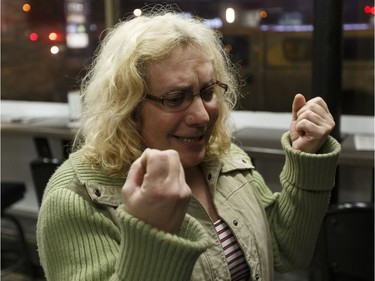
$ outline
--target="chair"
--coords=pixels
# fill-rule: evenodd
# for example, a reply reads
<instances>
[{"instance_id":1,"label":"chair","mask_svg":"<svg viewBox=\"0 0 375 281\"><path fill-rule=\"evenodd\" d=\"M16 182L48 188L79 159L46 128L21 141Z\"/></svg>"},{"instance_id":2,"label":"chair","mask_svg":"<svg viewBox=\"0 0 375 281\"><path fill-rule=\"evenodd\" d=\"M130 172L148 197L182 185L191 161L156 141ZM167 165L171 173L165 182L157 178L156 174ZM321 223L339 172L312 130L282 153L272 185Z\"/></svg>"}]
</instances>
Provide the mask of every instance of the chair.
<instances>
[{"instance_id":1,"label":"chair","mask_svg":"<svg viewBox=\"0 0 375 281\"><path fill-rule=\"evenodd\" d=\"M315 254L312 265L312 274L310 280L323 281L374 281L374 210L373 203L356 202L354 203L343 203L335 205L331 205L325 217L319 237Z\"/></svg>"},{"instance_id":2,"label":"chair","mask_svg":"<svg viewBox=\"0 0 375 281\"><path fill-rule=\"evenodd\" d=\"M38 156L38 158L30 162L30 167L33 181L38 201L39 205L41 204L43 194L46 186L50 178L57 168L62 164L62 160L53 158L47 138L34 138L34 142L35 146Z\"/></svg>"},{"instance_id":3,"label":"chair","mask_svg":"<svg viewBox=\"0 0 375 281\"><path fill-rule=\"evenodd\" d=\"M37 197L39 205L41 204L42 199L44 191L45 188L50 178L55 171L61 164L61 160L52 158L43 158L34 160L30 163L30 167Z\"/></svg>"},{"instance_id":4,"label":"chair","mask_svg":"<svg viewBox=\"0 0 375 281\"><path fill-rule=\"evenodd\" d=\"M28 247L25 237L23 229L18 219L14 216L8 213L7 210L10 206L22 199L26 190L25 185L22 183L1 182L1 220L10 222L15 228L16 235L9 237L7 243L3 243L3 233L5 228L2 226L1 265L1 277L8 275L15 272L22 272L32 274L32 264ZM16 240L16 244L10 241Z\"/></svg>"}]
</instances>

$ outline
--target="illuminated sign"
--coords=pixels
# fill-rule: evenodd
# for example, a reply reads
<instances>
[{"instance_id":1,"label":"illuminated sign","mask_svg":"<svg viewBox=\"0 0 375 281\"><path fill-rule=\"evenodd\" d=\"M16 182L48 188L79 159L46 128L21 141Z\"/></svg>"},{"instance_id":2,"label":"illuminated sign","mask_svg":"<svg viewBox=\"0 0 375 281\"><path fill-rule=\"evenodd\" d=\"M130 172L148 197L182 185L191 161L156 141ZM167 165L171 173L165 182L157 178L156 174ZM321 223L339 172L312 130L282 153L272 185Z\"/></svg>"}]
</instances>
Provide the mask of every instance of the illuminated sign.
<instances>
[{"instance_id":1,"label":"illuminated sign","mask_svg":"<svg viewBox=\"0 0 375 281\"><path fill-rule=\"evenodd\" d=\"M86 0L65 0L66 25L66 41L67 47L72 49L85 48L89 46L89 36L87 32L87 18L86 16L88 8L87 7L88 4Z\"/></svg>"}]
</instances>

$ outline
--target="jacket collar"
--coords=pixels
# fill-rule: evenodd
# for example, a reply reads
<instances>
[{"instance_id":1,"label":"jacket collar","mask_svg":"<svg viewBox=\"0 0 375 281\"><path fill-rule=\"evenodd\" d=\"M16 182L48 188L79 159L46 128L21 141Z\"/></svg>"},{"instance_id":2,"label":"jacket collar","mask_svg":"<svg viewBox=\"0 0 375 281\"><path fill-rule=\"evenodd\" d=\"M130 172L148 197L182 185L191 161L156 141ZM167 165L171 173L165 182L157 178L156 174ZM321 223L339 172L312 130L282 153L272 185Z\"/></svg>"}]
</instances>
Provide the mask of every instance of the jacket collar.
<instances>
[{"instance_id":1,"label":"jacket collar","mask_svg":"<svg viewBox=\"0 0 375 281\"><path fill-rule=\"evenodd\" d=\"M255 169L250 158L245 152L236 145L232 144L228 153L221 156L220 161L210 162L206 162L202 163L204 173L208 173L206 172L209 171L216 174L221 173L228 173L237 170L242 170Z\"/></svg>"},{"instance_id":2,"label":"jacket collar","mask_svg":"<svg viewBox=\"0 0 375 281\"><path fill-rule=\"evenodd\" d=\"M105 173L98 167L92 165L84 160L82 150L78 150L70 155L69 159L72 165L77 178L80 185L83 185L92 201L98 204L115 207L117 207L122 203L121 196L121 189L127 178L115 176L111 176Z\"/></svg>"},{"instance_id":3,"label":"jacket collar","mask_svg":"<svg viewBox=\"0 0 375 281\"><path fill-rule=\"evenodd\" d=\"M108 176L110 175L104 173L100 168L93 166L83 160L83 155L81 150L76 152L71 154L69 159L71 162L79 183L85 187L92 201L109 206L116 207L122 203L121 196L121 189L127 179L123 177ZM213 182L216 182L220 173L229 173L236 170L246 170L253 169L254 167L248 155L233 143L229 153L222 156L220 161L202 163L202 170L206 179L213 179Z\"/></svg>"}]
</instances>

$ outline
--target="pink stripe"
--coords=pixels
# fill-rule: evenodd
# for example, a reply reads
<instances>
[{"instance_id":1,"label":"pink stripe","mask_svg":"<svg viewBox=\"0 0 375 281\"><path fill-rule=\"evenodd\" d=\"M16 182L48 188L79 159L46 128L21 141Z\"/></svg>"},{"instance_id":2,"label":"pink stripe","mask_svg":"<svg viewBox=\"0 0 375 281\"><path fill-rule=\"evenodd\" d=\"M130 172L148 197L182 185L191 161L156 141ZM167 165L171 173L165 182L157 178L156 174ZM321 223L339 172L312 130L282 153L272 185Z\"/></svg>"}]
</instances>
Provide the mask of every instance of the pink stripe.
<instances>
[{"instance_id":1,"label":"pink stripe","mask_svg":"<svg viewBox=\"0 0 375 281\"><path fill-rule=\"evenodd\" d=\"M226 236L221 239L220 240L221 244L222 243L234 237L232 236Z\"/></svg>"},{"instance_id":2,"label":"pink stripe","mask_svg":"<svg viewBox=\"0 0 375 281\"><path fill-rule=\"evenodd\" d=\"M220 218L219 220L214 223L215 228L216 227L224 223Z\"/></svg>"},{"instance_id":3,"label":"pink stripe","mask_svg":"<svg viewBox=\"0 0 375 281\"><path fill-rule=\"evenodd\" d=\"M235 277L232 277L232 281L245 281L249 279L249 272L247 272L249 271L245 272L239 276Z\"/></svg>"},{"instance_id":4,"label":"pink stripe","mask_svg":"<svg viewBox=\"0 0 375 281\"><path fill-rule=\"evenodd\" d=\"M230 247L225 255L228 258L238 253L239 253L240 256L242 256L242 254L241 250L237 247L238 248ZM233 243L234 245L232 246L237 245L234 241Z\"/></svg>"},{"instance_id":5,"label":"pink stripe","mask_svg":"<svg viewBox=\"0 0 375 281\"><path fill-rule=\"evenodd\" d=\"M231 266L230 267L231 271L235 272L242 269L244 265L247 265L245 261L246 260L241 259L243 260L240 260L240 262L236 264L234 264Z\"/></svg>"},{"instance_id":6,"label":"pink stripe","mask_svg":"<svg viewBox=\"0 0 375 281\"><path fill-rule=\"evenodd\" d=\"M243 254L234 236L227 225L226 225L224 221L220 219L216 222L214 224L216 230L223 248L224 254L228 264L228 266L231 276L232 281L244 281L248 279L250 275L249 272L250 271Z\"/></svg>"},{"instance_id":7,"label":"pink stripe","mask_svg":"<svg viewBox=\"0 0 375 281\"><path fill-rule=\"evenodd\" d=\"M219 235L220 235L227 232L229 230L228 227L226 227L217 232L218 234Z\"/></svg>"},{"instance_id":8,"label":"pink stripe","mask_svg":"<svg viewBox=\"0 0 375 281\"><path fill-rule=\"evenodd\" d=\"M243 258L240 252L238 255L233 257L230 261L230 259L226 259L228 260L228 265L231 266L232 264L237 262L237 264L239 260L243 260Z\"/></svg>"},{"instance_id":9,"label":"pink stripe","mask_svg":"<svg viewBox=\"0 0 375 281\"><path fill-rule=\"evenodd\" d=\"M236 241L233 241L227 245L223 247L224 251L225 252L226 252L232 248L233 246L237 245Z\"/></svg>"}]
</instances>

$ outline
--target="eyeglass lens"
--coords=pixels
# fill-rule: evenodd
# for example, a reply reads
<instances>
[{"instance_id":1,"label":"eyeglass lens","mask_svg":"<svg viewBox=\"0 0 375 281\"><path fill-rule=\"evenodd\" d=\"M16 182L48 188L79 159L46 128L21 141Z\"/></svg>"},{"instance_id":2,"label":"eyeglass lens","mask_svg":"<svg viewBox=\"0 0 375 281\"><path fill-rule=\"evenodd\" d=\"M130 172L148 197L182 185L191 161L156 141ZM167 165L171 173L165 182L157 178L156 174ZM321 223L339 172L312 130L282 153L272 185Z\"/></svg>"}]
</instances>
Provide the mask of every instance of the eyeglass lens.
<instances>
[{"instance_id":1,"label":"eyeglass lens","mask_svg":"<svg viewBox=\"0 0 375 281\"><path fill-rule=\"evenodd\" d=\"M195 96L200 95L203 102L208 103L214 100L215 95L225 94L225 88L224 88L217 84L214 84L210 86L201 90L200 94L195 94L190 91L184 91L172 92L163 97L163 105L170 110L182 110L188 107L191 103Z\"/></svg>"},{"instance_id":2,"label":"eyeglass lens","mask_svg":"<svg viewBox=\"0 0 375 281\"><path fill-rule=\"evenodd\" d=\"M165 95L166 96L159 97L151 95L146 95L145 97L154 101L162 104L164 109L170 111L178 111L186 109L191 103L195 96L199 95L204 103L208 103L214 101L216 101L216 97L220 97L226 93L228 86L225 84L217 81L212 85L207 87L201 90L197 95L190 91L179 91L171 92Z\"/></svg>"}]
</instances>

